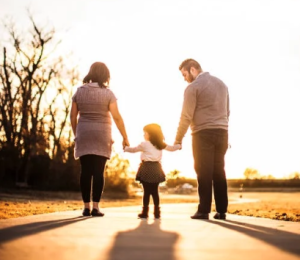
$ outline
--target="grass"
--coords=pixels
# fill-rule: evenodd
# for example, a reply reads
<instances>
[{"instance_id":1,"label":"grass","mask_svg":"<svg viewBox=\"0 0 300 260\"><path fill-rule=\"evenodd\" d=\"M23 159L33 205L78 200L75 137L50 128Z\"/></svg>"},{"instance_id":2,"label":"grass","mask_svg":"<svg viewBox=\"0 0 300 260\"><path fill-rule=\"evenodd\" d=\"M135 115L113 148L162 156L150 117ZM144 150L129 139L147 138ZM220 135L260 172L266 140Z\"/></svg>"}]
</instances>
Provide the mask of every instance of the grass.
<instances>
[{"instance_id":1,"label":"grass","mask_svg":"<svg viewBox=\"0 0 300 260\"><path fill-rule=\"evenodd\" d=\"M62 211L77 210L82 210L82 203L80 193L70 192L48 192L24 190L5 190L0 192L0 219L5 219L40 214ZM229 202L228 213L249 216L261 217L282 220L300 222L300 192L250 192L239 193L241 192L229 192ZM141 205L141 197L132 195L125 198L123 194L112 194L105 192L101 201L101 208ZM161 193L161 204L168 203L198 203L198 199L196 194L188 195L170 195ZM215 212L214 205L212 209Z\"/></svg>"},{"instance_id":2,"label":"grass","mask_svg":"<svg viewBox=\"0 0 300 260\"><path fill-rule=\"evenodd\" d=\"M51 192L28 190L5 190L0 192L0 219L5 219L19 217L63 211L76 210L82 209L83 205L80 193L76 192ZM105 194L101 202L101 207L116 207L123 206L138 205L140 201L137 197L132 196L124 198L124 194Z\"/></svg>"},{"instance_id":3,"label":"grass","mask_svg":"<svg viewBox=\"0 0 300 260\"><path fill-rule=\"evenodd\" d=\"M231 198L238 200L241 194L243 199L248 199L256 202L249 202L238 204L230 204L228 209L228 213L246 216L250 216L267 218L279 220L291 221L300 222L300 192L252 192L248 192L231 194Z\"/></svg>"}]
</instances>

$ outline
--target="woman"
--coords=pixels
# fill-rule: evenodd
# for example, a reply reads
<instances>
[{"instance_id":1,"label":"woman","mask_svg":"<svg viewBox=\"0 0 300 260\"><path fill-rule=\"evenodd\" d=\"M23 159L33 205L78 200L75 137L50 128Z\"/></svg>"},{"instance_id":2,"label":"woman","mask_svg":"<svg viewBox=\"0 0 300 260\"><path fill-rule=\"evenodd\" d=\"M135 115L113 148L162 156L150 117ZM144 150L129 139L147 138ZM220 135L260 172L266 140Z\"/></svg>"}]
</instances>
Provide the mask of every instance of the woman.
<instances>
[{"instance_id":1,"label":"woman","mask_svg":"<svg viewBox=\"0 0 300 260\"><path fill-rule=\"evenodd\" d=\"M104 185L104 174L106 162L111 156L111 150L113 142L111 135L111 115L123 139L123 148L129 146L126 131L122 117L119 112L117 104L116 98L112 91L108 89L110 78L110 73L106 65L101 62L95 62L90 68L89 72L83 81L85 84L77 89L76 93L72 96L72 104L70 117L72 128L75 138L75 149L74 153L75 159L80 159L81 171L80 182L82 197L84 204L83 216L97 216L101 217L105 215L99 210L99 205ZM93 208L91 212L90 208L90 202L91 184L92 183L92 194Z\"/></svg>"}]
</instances>

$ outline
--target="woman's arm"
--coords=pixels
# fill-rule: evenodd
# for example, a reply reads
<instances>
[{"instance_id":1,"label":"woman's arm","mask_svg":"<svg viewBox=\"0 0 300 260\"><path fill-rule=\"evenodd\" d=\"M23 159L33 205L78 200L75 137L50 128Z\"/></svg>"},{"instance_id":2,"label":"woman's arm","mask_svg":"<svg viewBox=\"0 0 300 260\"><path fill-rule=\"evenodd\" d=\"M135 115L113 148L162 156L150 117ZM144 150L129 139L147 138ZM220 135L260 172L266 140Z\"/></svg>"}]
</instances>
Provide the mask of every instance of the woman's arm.
<instances>
[{"instance_id":1,"label":"woman's arm","mask_svg":"<svg viewBox=\"0 0 300 260\"><path fill-rule=\"evenodd\" d=\"M124 149L125 147L126 146L130 146L127 135L125 127L122 116L121 115L119 112L118 106L116 101L109 104L109 110L118 129L123 138L123 143L122 141L123 147Z\"/></svg>"},{"instance_id":2,"label":"woman's arm","mask_svg":"<svg viewBox=\"0 0 300 260\"><path fill-rule=\"evenodd\" d=\"M70 119L73 132L74 136L75 138L76 136L76 132L78 117L78 109L77 104L76 102L72 102L70 115Z\"/></svg>"}]
</instances>

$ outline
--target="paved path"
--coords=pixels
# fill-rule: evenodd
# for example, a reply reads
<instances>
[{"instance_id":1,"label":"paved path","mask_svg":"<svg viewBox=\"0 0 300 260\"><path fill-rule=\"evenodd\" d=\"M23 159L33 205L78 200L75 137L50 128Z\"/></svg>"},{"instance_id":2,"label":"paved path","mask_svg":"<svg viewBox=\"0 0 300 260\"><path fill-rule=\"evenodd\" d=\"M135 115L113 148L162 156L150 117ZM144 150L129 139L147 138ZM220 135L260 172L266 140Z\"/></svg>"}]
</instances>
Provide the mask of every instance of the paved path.
<instances>
[{"instance_id":1,"label":"paved path","mask_svg":"<svg viewBox=\"0 0 300 260\"><path fill-rule=\"evenodd\" d=\"M0 260L21 260L25 259L54 260L178 260L262 260L300 260L300 223L281 221L259 218L228 215L227 221L213 220L211 213L211 220L192 220L188 217L195 212L196 204L163 204L162 209L162 220L155 220L151 217L147 220L139 220L136 216L141 207L105 208L106 215L102 218L80 217L81 211L62 212L5 220L0 220Z\"/></svg>"}]
</instances>

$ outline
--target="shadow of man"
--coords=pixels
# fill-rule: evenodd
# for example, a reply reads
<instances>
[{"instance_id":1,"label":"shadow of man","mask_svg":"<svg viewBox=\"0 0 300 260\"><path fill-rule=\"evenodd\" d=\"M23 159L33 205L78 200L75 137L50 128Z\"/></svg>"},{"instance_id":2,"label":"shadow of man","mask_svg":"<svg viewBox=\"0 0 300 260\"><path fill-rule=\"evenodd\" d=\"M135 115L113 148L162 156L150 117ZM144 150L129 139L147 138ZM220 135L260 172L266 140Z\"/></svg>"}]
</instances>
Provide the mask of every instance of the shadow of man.
<instances>
[{"instance_id":1,"label":"shadow of man","mask_svg":"<svg viewBox=\"0 0 300 260\"><path fill-rule=\"evenodd\" d=\"M27 236L52 229L61 227L67 225L72 224L76 222L84 220L91 217L83 217L78 217L70 218L55 220L43 221L18 225L1 229L0 230L0 243L4 243L12 240Z\"/></svg>"},{"instance_id":2,"label":"shadow of man","mask_svg":"<svg viewBox=\"0 0 300 260\"><path fill-rule=\"evenodd\" d=\"M276 247L286 252L299 256L300 254L300 235L293 233L277 229L251 224L235 221L229 220L224 221L214 221L210 223L216 224L226 228L231 229L244 234L263 241L264 242Z\"/></svg>"},{"instance_id":3,"label":"shadow of man","mask_svg":"<svg viewBox=\"0 0 300 260\"><path fill-rule=\"evenodd\" d=\"M175 245L179 237L178 233L172 232L164 231L160 229L160 221L157 220L150 224L145 220L141 220L140 224L136 229L120 232L115 236L115 241L109 254L108 260L124 260L128 259L133 260L175 260Z\"/></svg>"}]
</instances>

